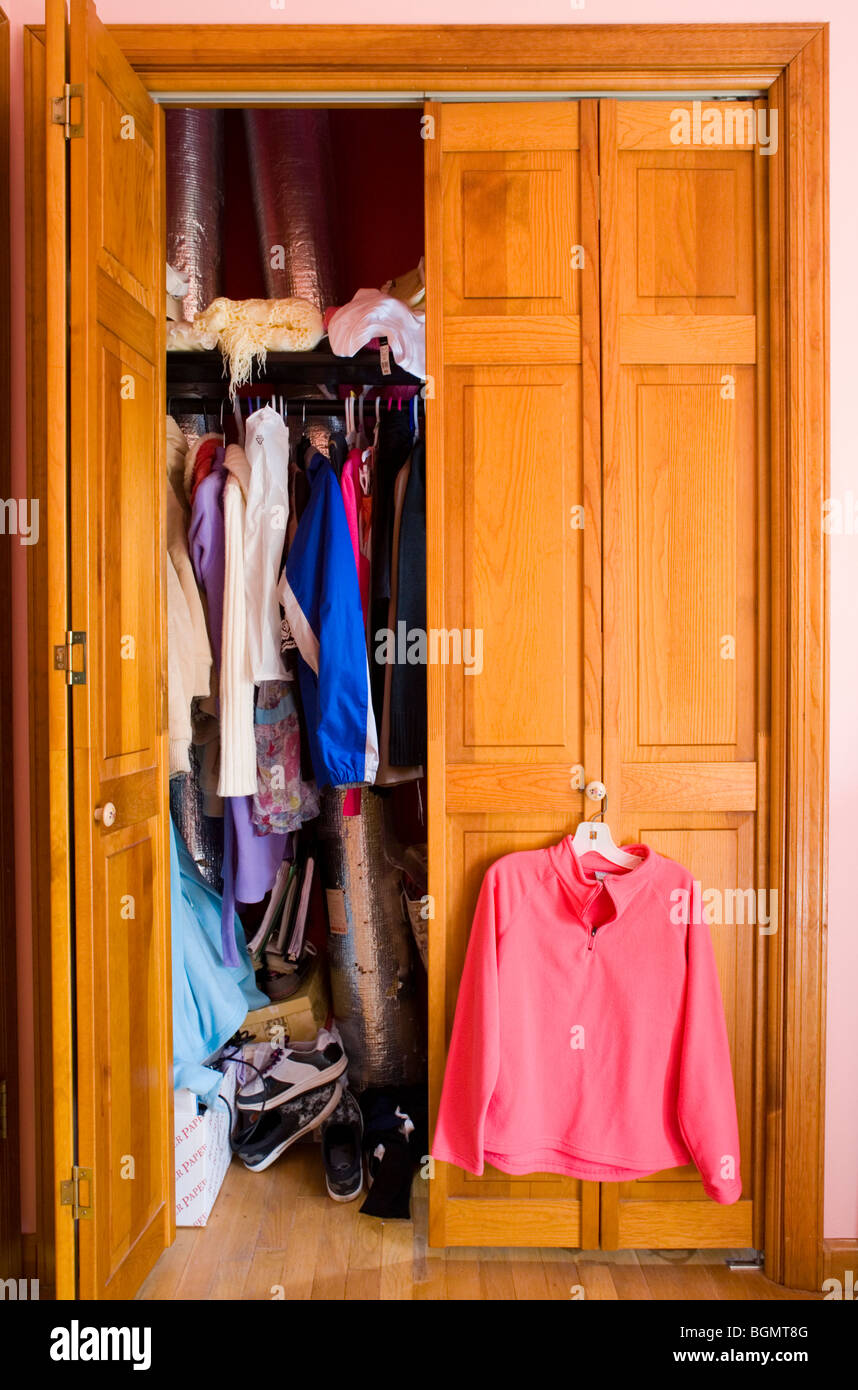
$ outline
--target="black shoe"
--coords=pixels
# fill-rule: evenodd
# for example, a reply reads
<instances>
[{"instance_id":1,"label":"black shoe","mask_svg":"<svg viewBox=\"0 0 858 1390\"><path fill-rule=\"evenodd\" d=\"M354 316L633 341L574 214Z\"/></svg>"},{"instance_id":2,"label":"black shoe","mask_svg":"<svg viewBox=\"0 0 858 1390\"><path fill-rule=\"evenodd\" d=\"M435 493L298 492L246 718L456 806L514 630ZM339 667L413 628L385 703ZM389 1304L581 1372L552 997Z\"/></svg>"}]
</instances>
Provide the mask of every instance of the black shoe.
<instances>
[{"instance_id":1,"label":"black shoe","mask_svg":"<svg viewBox=\"0 0 858 1390\"><path fill-rule=\"evenodd\" d=\"M279 1107L305 1093L313 1091L328 1082L336 1080L347 1068L347 1058L339 1043L330 1039L331 1035L325 1032L312 1041L295 1042L274 1049L271 1062L260 1075L256 1075L239 1090L236 1100L238 1110L243 1112L266 1111Z\"/></svg>"},{"instance_id":2,"label":"black shoe","mask_svg":"<svg viewBox=\"0 0 858 1390\"><path fill-rule=\"evenodd\" d=\"M356 1199L363 1191L363 1174L362 1151L363 1119L359 1105L348 1089L345 1089L336 1108L321 1126L322 1155L328 1194L334 1201L347 1202Z\"/></svg>"},{"instance_id":3,"label":"black shoe","mask_svg":"<svg viewBox=\"0 0 858 1390\"><path fill-rule=\"evenodd\" d=\"M250 1128L248 1141L242 1143L240 1134L235 1141L235 1152L250 1171L262 1171L275 1162L284 1151L303 1136L317 1128L336 1108L343 1092L339 1082L333 1082L301 1095L261 1115L259 1121Z\"/></svg>"}]
</instances>

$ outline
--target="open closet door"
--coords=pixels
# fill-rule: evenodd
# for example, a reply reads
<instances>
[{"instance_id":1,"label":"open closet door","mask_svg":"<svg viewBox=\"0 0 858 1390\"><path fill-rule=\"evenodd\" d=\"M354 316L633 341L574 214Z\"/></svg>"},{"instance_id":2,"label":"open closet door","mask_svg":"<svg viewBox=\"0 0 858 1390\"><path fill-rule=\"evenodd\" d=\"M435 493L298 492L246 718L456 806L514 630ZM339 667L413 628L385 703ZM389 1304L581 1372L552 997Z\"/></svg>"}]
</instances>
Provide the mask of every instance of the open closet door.
<instances>
[{"instance_id":1,"label":"open closet door","mask_svg":"<svg viewBox=\"0 0 858 1390\"><path fill-rule=\"evenodd\" d=\"M428 368L444 417L438 429L428 402L429 628L462 633L482 660L429 666L429 887L436 904L430 931L430 1082L433 1116L437 1107L461 972L480 883L490 864L505 853L548 846L573 828L584 811L583 780L600 776L599 364L596 102L433 103L427 110L427 234ZM517 1178L487 1166L481 1178L439 1162L429 1189L432 1245L595 1247L598 1243L598 1185L544 1172Z\"/></svg>"},{"instance_id":2,"label":"open closet door","mask_svg":"<svg viewBox=\"0 0 858 1390\"><path fill-rule=\"evenodd\" d=\"M67 72L72 91L69 137L68 374L69 630L85 634L85 645L72 648L73 665L86 674L71 690L72 719L76 1090L76 1164L84 1172L77 1187L79 1297L130 1298L172 1237L172 1069L168 916L164 547L163 372L164 276L161 178L163 118L86 0L71 0L67 40ZM64 28L55 10L51 41L58 43Z\"/></svg>"}]
</instances>

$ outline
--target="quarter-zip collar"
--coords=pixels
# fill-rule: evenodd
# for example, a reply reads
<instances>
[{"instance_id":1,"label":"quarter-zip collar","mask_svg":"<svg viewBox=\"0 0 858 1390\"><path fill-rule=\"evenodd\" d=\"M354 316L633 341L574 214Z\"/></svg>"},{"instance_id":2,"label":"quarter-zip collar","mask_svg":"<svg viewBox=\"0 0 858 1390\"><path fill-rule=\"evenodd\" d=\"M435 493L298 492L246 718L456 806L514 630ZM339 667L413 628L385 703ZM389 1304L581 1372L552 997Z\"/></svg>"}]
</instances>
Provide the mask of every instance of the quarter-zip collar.
<instances>
[{"instance_id":1,"label":"quarter-zip collar","mask_svg":"<svg viewBox=\"0 0 858 1390\"><path fill-rule=\"evenodd\" d=\"M568 835L556 845L550 847L549 851L554 869L569 894L580 918L586 921L586 911L601 887L605 888L615 906L615 914L604 925L609 925L619 917L639 890L651 878L657 855L648 845L639 844L622 846L626 852L638 856L641 864L631 869L622 869L617 866L597 871L605 876L597 879L593 871L584 867L572 847L573 835Z\"/></svg>"}]
</instances>

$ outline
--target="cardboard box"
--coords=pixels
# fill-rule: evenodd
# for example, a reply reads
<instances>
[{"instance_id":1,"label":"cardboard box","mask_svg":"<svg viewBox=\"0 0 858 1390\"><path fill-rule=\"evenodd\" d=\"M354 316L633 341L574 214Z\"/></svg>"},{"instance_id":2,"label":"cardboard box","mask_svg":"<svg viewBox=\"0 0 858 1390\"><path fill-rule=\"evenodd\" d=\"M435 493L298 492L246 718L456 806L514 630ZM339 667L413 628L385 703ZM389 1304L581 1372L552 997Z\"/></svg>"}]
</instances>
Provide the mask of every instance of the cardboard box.
<instances>
[{"instance_id":1,"label":"cardboard box","mask_svg":"<svg viewBox=\"0 0 858 1390\"><path fill-rule=\"evenodd\" d=\"M322 959L317 957L297 993L287 999L279 1001L249 1013L242 1027L254 1039L262 1041L283 1042L288 1038L297 1041L308 1041L314 1039L329 1017L330 1005L326 976Z\"/></svg>"},{"instance_id":2,"label":"cardboard box","mask_svg":"<svg viewBox=\"0 0 858 1390\"><path fill-rule=\"evenodd\" d=\"M174 1094L175 1131L176 1213L176 1226L205 1226L232 1158L229 1140L231 1116L225 1109L209 1109L199 1113L198 1097L189 1090L177 1090ZM234 1102L236 1083L236 1067L229 1065L225 1071L220 1093L231 1106Z\"/></svg>"}]
</instances>

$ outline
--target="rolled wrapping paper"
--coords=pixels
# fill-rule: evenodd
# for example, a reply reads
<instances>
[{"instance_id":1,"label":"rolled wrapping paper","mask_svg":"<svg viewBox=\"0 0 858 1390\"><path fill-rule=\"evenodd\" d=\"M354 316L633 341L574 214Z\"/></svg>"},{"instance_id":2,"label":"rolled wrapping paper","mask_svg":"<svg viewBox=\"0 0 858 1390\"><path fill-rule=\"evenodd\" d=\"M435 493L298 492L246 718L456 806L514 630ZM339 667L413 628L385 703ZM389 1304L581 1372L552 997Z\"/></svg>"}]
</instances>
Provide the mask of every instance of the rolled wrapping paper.
<instances>
[{"instance_id":1,"label":"rolled wrapping paper","mask_svg":"<svg viewBox=\"0 0 858 1390\"><path fill-rule=\"evenodd\" d=\"M231 383L231 395L240 386L251 382L254 358L258 361L258 371L263 371L268 351L310 351L317 345L324 333L321 312L308 300L300 298L234 301L219 297L203 312L196 315L193 326L195 335L208 342L217 342L228 363Z\"/></svg>"},{"instance_id":2,"label":"rolled wrapping paper","mask_svg":"<svg viewBox=\"0 0 858 1390\"><path fill-rule=\"evenodd\" d=\"M223 111L209 108L172 108L165 111L166 147L166 192L167 260L188 282L188 289L182 300L184 318L189 321L221 293L223 260L222 219L224 200L223 165Z\"/></svg>"},{"instance_id":3,"label":"rolled wrapping paper","mask_svg":"<svg viewBox=\"0 0 858 1390\"><path fill-rule=\"evenodd\" d=\"M322 792L322 812L318 823L322 885L326 893L328 922L327 947L333 1010L349 1061L349 1081L357 1091L372 1086L416 1084L425 1075L426 1049L419 1002L418 973L413 937L402 908L399 870L386 851L385 802L370 787L361 788L360 815L344 815L344 804L350 792L342 787Z\"/></svg>"},{"instance_id":4,"label":"rolled wrapping paper","mask_svg":"<svg viewBox=\"0 0 858 1390\"><path fill-rule=\"evenodd\" d=\"M255 110L244 112L261 260L268 295L272 298L304 298L321 308L338 302L336 279L334 185L329 118L325 110Z\"/></svg>"}]
</instances>

